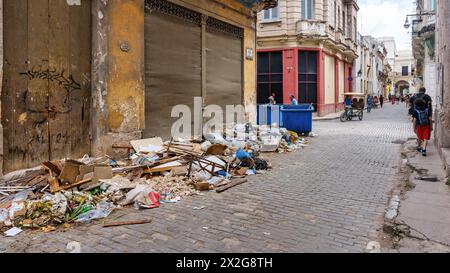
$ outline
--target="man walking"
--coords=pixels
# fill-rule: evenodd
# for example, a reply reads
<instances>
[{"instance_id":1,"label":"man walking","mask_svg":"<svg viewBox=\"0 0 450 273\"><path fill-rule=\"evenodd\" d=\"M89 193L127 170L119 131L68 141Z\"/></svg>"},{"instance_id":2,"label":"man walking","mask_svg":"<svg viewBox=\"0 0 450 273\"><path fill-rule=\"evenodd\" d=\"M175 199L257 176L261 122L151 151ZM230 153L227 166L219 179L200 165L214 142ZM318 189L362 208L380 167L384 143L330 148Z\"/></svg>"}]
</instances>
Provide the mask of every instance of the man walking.
<instances>
[{"instance_id":1,"label":"man walking","mask_svg":"<svg viewBox=\"0 0 450 273\"><path fill-rule=\"evenodd\" d=\"M385 99L383 95L380 95L380 104L381 108L383 108L384 102Z\"/></svg>"},{"instance_id":2,"label":"man walking","mask_svg":"<svg viewBox=\"0 0 450 273\"><path fill-rule=\"evenodd\" d=\"M370 113L372 108L373 103L373 99L372 95L368 95L367 102L367 112Z\"/></svg>"}]
</instances>

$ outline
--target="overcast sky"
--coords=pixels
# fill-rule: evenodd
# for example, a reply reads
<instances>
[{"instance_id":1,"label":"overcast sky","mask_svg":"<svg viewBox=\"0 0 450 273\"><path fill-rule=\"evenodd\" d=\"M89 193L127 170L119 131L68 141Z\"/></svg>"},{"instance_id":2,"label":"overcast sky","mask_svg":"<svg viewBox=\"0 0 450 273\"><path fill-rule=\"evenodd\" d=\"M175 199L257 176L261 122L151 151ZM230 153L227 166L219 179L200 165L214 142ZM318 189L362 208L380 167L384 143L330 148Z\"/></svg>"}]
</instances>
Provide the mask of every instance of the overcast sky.
<instances>
[{"instance_id":1,"label":"overcast sky","mask_svg":"<svg viewBox=\"0 0 450 273\"><path fill-rule=\"evenodd\" d=\"M406 15L414 12L414 7L413 0L359 0L358 3L360 7L359 16L359 31L364 35L370 35L376 38L380 37L389 36L395 37L398 50L411 49L411 38L410 29L406 30L403 26L405 22Z\"/></svg>"}]
</instances>

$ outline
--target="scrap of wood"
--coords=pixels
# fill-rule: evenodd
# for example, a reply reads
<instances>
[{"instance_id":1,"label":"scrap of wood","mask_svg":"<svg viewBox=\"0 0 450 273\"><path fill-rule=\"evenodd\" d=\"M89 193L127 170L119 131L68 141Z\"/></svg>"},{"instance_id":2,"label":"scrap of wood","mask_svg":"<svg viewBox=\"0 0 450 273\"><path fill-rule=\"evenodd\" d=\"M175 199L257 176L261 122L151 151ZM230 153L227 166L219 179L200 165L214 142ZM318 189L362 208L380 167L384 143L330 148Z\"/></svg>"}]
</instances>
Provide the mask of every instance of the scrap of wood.
<instances>
[{"instance_id":1,"label":"scrap of wood","mask_svg":"<svg viewBox=\"0 0 450 273\"><path fill-rule=\"evenodd\" d=\"M49 181L50 189L51 193L55 193L61 191L67 190L72 188L77 187L90 182L92 181L92 178L86 179L66 186L61 186L56 178L52 177L48 179L50 180Z\"/></svg>"},{"instance_id":2,"label":"scrap of wood","mask_svg":"<svg viewBox=\"0 0 450 273\"><path fill-rule=\"evenodd\" d=\"M29 182L38 176L41 175L45 174L45 171L43 167L41 170L39 170L33 171L26 175L20 178L13 180L8 181L4 184L11 185L20 184Z\"/></svg>"},{"instance_id":3,"label":"scrap of wood","mask_svg":"<svg viewBox=\"0 0 450 273\"><path fill-rule=\"evenodd\" d=\"M83 180L63 187L62 186L62 190L66 190L76 187L80 186L87 183L91 182L93 178L90 178Z\"/></svg>"},{"instance_id":4,"label":"scrap of wood","mask_svg":"<svg viewBox=\"0 0 450 273\"><path fill-rule=\"evenodd\" d=\"M226 185L218 188L216 188L216 192L219 193L223 192L238 185L245 183L248 181L245 177L244 179L238 179L234 180Z\"/></svg>"},{"instance_id":5,"label":"scrap of wood","mask_svg":"<svg viewBox=\"0 0 450 273\"><path fill-rule=\"evenodd\" d=\"M131 221L117 222L105 223L104 222L103 227L113 227L129 225L134 225L147 224L152 222L152 220L150 218L149 220L145 220Z\"/></svg>"},{"instance_id":6,"label":"scrap of wood","mask_svg":"<svg viewBox=\"0 0 450 273\"><path fill-rule=\"evenodd\" d=\"M61 187L58 181L55 177L50 177L48 180L49 186L50 184L50 189L51 193L55 193L61 190Z\"/></svg>"},{"instance_id":7,"label":"scrap of wood","mask_svg":"<svg viewBox=\"0 0 450 273\"><path fill-rule=\"evenodd\" d=\"M197 156L201 156L201 153L196 152L196 151L180 147L176 146L175 147L172 143L171 145L167 147L170 147L170 152L185 154L193 155Z\"/></svg>"},{"instance_id":8,"label":"scrap of wood","mask_svg":"<svg viewBox=\"0 0 450 273\"><path fill-rule=\"evenodd\" d=\"M43 175L36 177L27 183L28 186L36 186L48 180L48 177Z\"/></svg>"},{"instance_id":9,"label":"scrap of wood","mask_svg":"<svg viewBox=\"0 0 450 273\"><path fill-rule=\"evenodd\" d=\"M53 172L58 176L60 175L62 171L59 166L58 166L52 162L50 161L45 161L47 162L43 162L42 165L46 166L45 167L49 169Z\"/></svg>"}]
</instances>

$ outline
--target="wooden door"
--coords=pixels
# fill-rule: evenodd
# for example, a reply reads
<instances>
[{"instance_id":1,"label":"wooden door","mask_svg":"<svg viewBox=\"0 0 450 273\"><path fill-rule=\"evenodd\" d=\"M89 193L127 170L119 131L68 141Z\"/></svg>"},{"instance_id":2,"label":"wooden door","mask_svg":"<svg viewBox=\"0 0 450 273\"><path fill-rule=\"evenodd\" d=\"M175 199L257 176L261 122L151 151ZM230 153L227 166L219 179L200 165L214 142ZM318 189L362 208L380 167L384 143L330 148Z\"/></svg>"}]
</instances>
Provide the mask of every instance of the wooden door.
<instances>
[{"instance_id":1,"label":"wooden door","mask_svg":"<svg viewBox=\"0 0 450 273\"><path fill-rule=\"evenodd\" d=\"M80 5L70 5L64 0L4 0L4 71L2 99L2 121L4 128L4 168L5 172L39 165L42 161L69 157L76 158L90 152L89 126L90 118L90 74L91 30L91 0L82 0Z\"/></svg>"}]
</instances>

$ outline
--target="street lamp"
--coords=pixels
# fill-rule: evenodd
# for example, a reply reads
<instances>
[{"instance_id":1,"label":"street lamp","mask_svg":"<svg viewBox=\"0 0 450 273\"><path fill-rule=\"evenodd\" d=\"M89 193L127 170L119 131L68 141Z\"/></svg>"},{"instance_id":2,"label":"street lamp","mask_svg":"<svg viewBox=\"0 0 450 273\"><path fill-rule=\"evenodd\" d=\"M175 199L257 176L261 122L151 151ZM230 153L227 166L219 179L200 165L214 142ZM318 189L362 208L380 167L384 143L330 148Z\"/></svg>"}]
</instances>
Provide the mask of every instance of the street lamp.
<instances>
[{"instance_id":1,"label":"street lamp","mask_svg":"<svg viewBox=\"0 0 450 273\"><path fill-rule=\"evenodd\" d=\"M405 29L409 29L409 28L411 25L409 21L409 20L407 15L406 20L404 25Z\"/></svg>"},{"instance_id":2,"label":"street lamp","mask_svg":"<svg viewBox=\"0 0 450 273\"><path fill-rule=\"evenodd\" d=\"M436 15L436 12L434 11L426 11L424 12L419 13L415 14L411 14L407 15L406 16L405 24L404 25L405 29L409 29L411 27L411 23L409 21L408 17L419 17L420 19L424 16L427 16Z\"/></svg>"}]
</instances>

